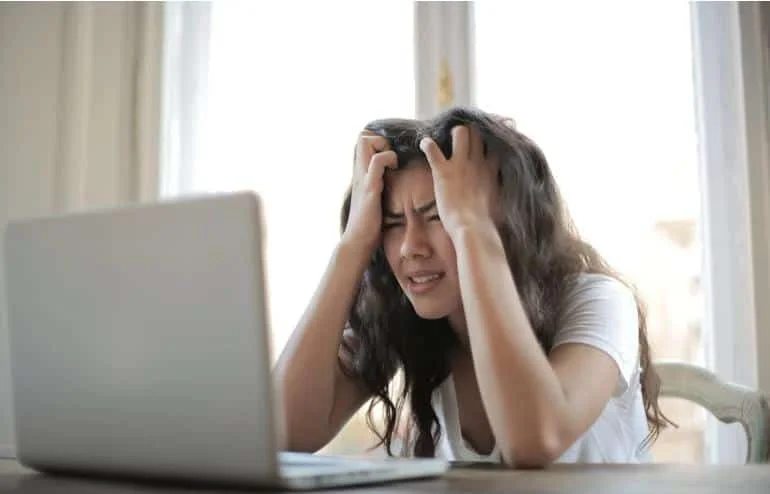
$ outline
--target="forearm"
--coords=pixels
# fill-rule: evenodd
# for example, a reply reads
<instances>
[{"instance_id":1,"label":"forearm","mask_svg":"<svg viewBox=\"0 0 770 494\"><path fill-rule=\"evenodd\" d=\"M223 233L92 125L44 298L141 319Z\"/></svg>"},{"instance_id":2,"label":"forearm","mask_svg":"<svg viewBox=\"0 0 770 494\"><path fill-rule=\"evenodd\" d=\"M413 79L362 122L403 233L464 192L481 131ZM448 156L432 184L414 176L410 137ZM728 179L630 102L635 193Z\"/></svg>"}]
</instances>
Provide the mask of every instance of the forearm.
<instances>
[{"instance_id":1,"label":"forearm","mask_svg":"<svg viewBox=\"0 0 770 494\"><path fill-rule=\"evenodd\" d=\"M520 466L546 464L560 447L559 422L566 408L565 397L558 379L532 330L507 263L501 239L494 227L490 225L462 231L453 237L457 254L460 284L474 366L484 406L497 442L506 462Z\"/></svg>"},{"instance_id":2,"label":"forearm","mask_svg":"<svg viewBox=\"0 0 770 494\"><path fill-rule=\"evenodd\" d=\"M368 255L353 246L340 243L333 254L325 273L309 305L282 352L273 372L275 382L282 399L287 429L290 436L301 437L310 444L324 442L324 439L312 439L327 435L328 430L334 426L335 383L344 378L338 365L338 356L342 333L354 300L355 293L367 265Z\"/></svg>"}]
</instances>

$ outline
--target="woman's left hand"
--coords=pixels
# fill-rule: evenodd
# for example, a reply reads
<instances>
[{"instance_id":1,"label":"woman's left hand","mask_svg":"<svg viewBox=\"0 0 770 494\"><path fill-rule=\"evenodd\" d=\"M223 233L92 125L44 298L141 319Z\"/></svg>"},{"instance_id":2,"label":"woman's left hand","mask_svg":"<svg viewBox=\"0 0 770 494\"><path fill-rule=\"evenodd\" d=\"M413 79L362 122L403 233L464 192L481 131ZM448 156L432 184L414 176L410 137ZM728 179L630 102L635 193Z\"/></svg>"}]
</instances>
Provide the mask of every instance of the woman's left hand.
<instances>
[{"instance_id":1,"label":"woman's left hand","mask_svg":"<svg viewBox=\"0 0 770 494\"><path fill-rule=\"evenodd\" d=\"M432 172L437 209L443 225L450 237L468 228L486 227L493 223L493 213L497 198L497 163L488 156L484 156L484 144L478 131L467 126L458 125L452 129L452 158L446 158L436 142L426 136L420 143L421 150L425 153Z\"/></svg>"}]
</instances>

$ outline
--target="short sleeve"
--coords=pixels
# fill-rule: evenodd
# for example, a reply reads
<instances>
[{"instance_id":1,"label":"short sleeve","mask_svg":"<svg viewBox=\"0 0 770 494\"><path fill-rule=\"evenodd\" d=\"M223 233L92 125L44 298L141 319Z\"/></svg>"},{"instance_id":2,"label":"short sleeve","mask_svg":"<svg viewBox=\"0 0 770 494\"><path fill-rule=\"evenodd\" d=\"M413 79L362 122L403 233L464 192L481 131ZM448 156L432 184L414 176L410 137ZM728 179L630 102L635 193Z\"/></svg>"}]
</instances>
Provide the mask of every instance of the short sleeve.
<instances>
[{"instance_id":1,"label":"short sleeve","mask_svg":"<svg viewBox=\"0 0 770 494\"><path fill-rule=\"evenodd\" d=\"M614 396L620 396L627 390L633 377L637 372L639 361L639 341L638 330L639 320L636 301L631 290L619 281L609 276L594 274L582 274L566 300L560 321L560 326L554 338L553 348L566 343L579 343L595 347L610 356L618 367L620 378Z\"/></svg>"}]
</instances>

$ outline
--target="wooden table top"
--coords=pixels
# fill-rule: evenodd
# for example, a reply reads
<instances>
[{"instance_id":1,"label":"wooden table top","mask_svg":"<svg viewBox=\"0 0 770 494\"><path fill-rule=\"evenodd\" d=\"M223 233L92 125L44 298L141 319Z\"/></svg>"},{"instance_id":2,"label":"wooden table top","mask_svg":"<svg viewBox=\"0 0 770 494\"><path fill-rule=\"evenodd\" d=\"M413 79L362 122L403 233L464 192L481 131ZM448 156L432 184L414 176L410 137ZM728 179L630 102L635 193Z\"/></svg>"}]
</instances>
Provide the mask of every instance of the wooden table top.
<instances>
[{"instance_id":1,"label":"wooden table top","mask_svg":"<svg viewBox=\"0 0 770 494\"><path fill-rule=\"evenodd\" d=\"M340 491L352 494L373 494L392 493L415 494L446 492L453 493L591 493L624 494L647 493L661 494L669 492L680 494L770 494L770 465L690 465L652 464L648 465L558 465L542 470L509 470L500 468L475 466L465 467L455 466L445 477L415 481L403 481L364 487L345 488ZM52 476L40 474L26 469L11 460L0 460L0 493L43 494L52 493L119 494L140 492L150 494L178 494L194 492L200 494L224 494L238 491L194 487L168 486Z\"/></svg>"}]
</instances>

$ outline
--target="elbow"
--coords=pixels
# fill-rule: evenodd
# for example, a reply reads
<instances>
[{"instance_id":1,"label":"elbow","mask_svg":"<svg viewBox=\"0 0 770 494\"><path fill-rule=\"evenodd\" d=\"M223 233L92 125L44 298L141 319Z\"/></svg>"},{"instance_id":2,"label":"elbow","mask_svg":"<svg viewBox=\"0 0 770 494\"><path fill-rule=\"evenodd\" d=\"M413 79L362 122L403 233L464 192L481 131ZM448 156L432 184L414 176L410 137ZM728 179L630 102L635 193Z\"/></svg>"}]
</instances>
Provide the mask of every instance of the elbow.
<instances>
[{"instance_id":1,"label":"elbow","mask_svg":"<svg viewBox=\"0 0 770 494\"><path fill-rule=\"evenodd\" d=\"M300 407L284 407L284 410L280 411L278 418L279 424L278 433L276 439L279 450L293 452L314 453L323 448L331 438L329 436L328 431L319 426L319 421L309 420L307 414L296 413L289 413L288 410L298 410Z\"/></svg>"},{"instance_id":2,"label":"elbow","mask_svg":"<svg viewBox=\"0 0 770 494\"><path fill-rule=\"evenodd\" d=\"M281 406L275 408L275 421L277 422L276 441L276 446L279 451L300 452L313 453L322 448L324 444L317 427L313 427L314 421L307 420L307 417L292 411L300 407L293 407L285 402L279 402Z\"/></svg>"},{"instance_id":3,"label":"elbow","mask_svg":"<svg viewBox=\"0 0 770 494\"><path fill-rule=\"evenodd\" d=\"M507 446L501 449L502 457L504 464L512 468L531 469L545 468L555 462L568 447L554 428L545 428L534 434L530 434L526 437L521 437L519 441L509 441Z\"/></svg>"},{"instance_id":4,"label":"elbow","mask_svg":"<svg viewBox=\"0 0 770 494\"><path fill-rule=\"evenodd\" d=\"M279 451L310 453L314 453L321 449L325 444L322 438L318 437L318 434L301 426L288 424L286 428L285 426L283 435L276 439Z\"/></svg>"},{"instance_id":5,"label":"elbow","mask_svg":"<svg viewBox=\"0 0 770 494\"><path fill-rule=\"evenodd\" d=\"M291 438L287 438L283 443L282 441L283 447L278 450L282 451L294 453L315 453L321 449L321 447L317 447L316 445L310 444L306 441L302 441L292 440Z\"/></svg>"}]
</instances>

